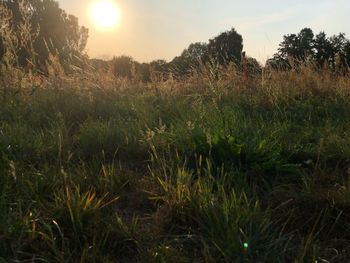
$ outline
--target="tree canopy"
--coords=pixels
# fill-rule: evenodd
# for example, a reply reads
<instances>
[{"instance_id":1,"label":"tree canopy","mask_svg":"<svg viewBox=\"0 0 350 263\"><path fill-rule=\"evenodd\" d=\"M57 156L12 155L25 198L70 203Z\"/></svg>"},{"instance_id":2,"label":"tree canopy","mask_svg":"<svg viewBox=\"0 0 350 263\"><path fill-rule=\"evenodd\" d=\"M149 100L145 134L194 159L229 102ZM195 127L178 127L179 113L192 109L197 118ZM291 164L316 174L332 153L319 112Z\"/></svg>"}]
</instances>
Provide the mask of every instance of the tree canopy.
<instances>
[{"instance_id":1,"label":"tree canopy","mask_svg":"<svg viewBox=\"0 0 350 263\"><path fill-rule=\"evenodd\" d=\"M176 75L184 75L188 74L194 69L198 69L200 66L204 61L203 61L205 57L208 53L208 47L207 43L196 42L189 45L189 47L184 50L181 54L181 55L174 58L169 64L170 70Z\"/></svg>"},{"instance_id":2,"label":"tree canopy","mask_svg":"<svg viewBox=\"0 0 350 263\"><path fill-rule=\"evenodd\" d=\"M0 31L0 60L4 62L7 58L20 67L31 67L36 70L46 73L51 63L56 59L66 72L75 67L82 67L87 57L84 52L88 37L88 29L80 26L76 17L68 14L59 7L58 1L52 0L0 0L0 20L1 24ZM199 69L201 65L209 63L225 67L231 63L238 65L242 62L243 38L234 28L222 33L211 39L206 43L198 42L190 44L181 54L168 63L163 60L156 60L150 63L139 63L127 56L114 57L112 61L104 63L99 60L91 60L91 65L96 67L110 65L112 73L116 76L131 78L136 77L143 80L150 80L152 76L152 71L167 75L183 76Z\"/></svg>"},{"instance_id":3,"label":"tree canopy","mask_svg":"<svg viewBox=\"0 0 350 263\"><path fill-rule=\"evenodd\" d=\"M213 38L208 41L208 43L198 42L190 44L189 47L184 50L181 55L176 57L169 63L169 67L172 72L176 75L180 75L181 76L186 75L197 69L198 70L200 66L209 63L222 66L226 66L231 63L238 65L240 64L242 60L243 40L242 36L237 33L235 29L231 29L231 30L224 32Z\"/></svg>"},{"instance_id":4,"label":"tree canopy","mask_svg":"<svg viewBox=\"0 0 350 263\"><path fill-rule=\"evenodd\" d=\"M165 77L172 75L176 77L180 77L188 75L195 71L200 69L200 67L208 63L215 63L215 65L224 66L224 67L231 63L238 65L241 65L244 60L244 69L249 69L250 73L254 71L253 68L260 68L258 62L254 59L248 57L243 59L242 55L243 45L243 41L242 36L237 33L234 28L230 30L220 34L216 37L208 41L208 43L200 42L191 43L181 54L169 62L161 59L155 60L149 63L140 63L127 56L121 56L113 58L111 62L112 71L115 76L122 77L131 78L135 77L144 81L150 81L154 73L163 75Z\"/></svg>"},{"instance_id":5,"label":"tree canopy","mask_svg":"<svg viewBox=\"0 0 350 263\"><path fill-rule=\"evenodd\" d=\"M274 55L272 59L268 60L268 65L275 67L284 68L291 67L290 60L292 59L294 63L309 61L320 67L327 65L334 69L341 67L349 67L350 63L350 40L346 38L345 34L341 33L328 37L325 32L320 32L316 36L310 28L304 28L297 34L293 34L285 35L279 46L278 52Z\"/></svg>"},{"instance_id":6,"label":"tree canopy","mask_svg":"<svg viewBox=\"0 0 350 263\"><path fill-rule=\"evenodd\" d=\"M208 49L208 55L221 65L226 65L232 62L239 64L241 62L243 47L243 39L241 35L237 33L235 29L233 28L230 30L222 33L214 38L209 40Z\"/></svg>"},{"instance_id":7,"label":"tree canopy","mask_svg":"<svg viewBox=\"0 0 350 263\"><path fill-rule=\"evenodd\" d=\"M87 43L88 35L88 29L84 27L79 26L78 20L75 16L67 14L64 10L60 8L58 2L53 0L0 0L2 15L0 15L0 20L2 24L7 26L6 30L10 30L15 37L15 41L9 42L4 30L0 31L0 59L9 51L10 44L15 45L16 55L18 58L17 62L21 66L27 66L31 64L44 71L51 56L57 57L62 66L68 69L70 65L81 66L84 58L84 50ZM7 16L3 14L7 12Z\"/></svg>"}]
</instances>

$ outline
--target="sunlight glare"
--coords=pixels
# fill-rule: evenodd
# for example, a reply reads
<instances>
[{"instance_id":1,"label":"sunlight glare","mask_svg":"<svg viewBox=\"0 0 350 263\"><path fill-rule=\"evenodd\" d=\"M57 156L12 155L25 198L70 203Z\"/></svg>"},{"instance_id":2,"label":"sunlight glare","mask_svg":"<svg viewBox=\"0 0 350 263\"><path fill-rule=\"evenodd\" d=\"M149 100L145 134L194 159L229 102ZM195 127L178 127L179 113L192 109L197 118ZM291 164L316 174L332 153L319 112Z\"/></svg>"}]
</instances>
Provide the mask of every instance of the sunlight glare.
<instances>
[{"instance_id":1,"label":"sunlight glare","mask_svg":"<svg viewBox=\"0 0 350 263\"><path fill-rule=\"evenodd\" d=\"M118 7L113 1L109 0L98 0L93 3L90 9L90 16L92 20L97 27L101 29L110 29L118 25L120 18L120 11Z\"/></svg>"}]
</instances>

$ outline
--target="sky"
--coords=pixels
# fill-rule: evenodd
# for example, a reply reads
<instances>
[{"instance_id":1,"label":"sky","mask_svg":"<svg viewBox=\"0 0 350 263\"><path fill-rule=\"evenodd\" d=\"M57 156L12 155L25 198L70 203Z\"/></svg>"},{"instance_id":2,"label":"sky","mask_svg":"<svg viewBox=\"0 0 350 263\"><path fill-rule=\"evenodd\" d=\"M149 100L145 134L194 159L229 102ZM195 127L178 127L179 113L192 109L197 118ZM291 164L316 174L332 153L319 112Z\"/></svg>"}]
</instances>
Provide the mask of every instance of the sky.
<instances>
[{"instance_id":1,"label":"sky","mask_svg":"<svg viewBox=\"0 0 350 263\"><path fill-rule=\"evenodd\" d=\"M87 50L90 57L107 59L114 56L127 55L140 62L149 62L156 59L163 59L170 61L192 43L197 42L205 42L223 32L233 28L244 37L244 49L248 55L257 59L262 63L276 52L279 44L285 34L298 33L303 27L310 27L317 33L323 30L329 35L344 33L350 38L349 16L350 10L350 0L344 0L209 0L113 0L120 9L121 16L120 23L115 28L108 30L102 30L93 23L89 15L89 9L92 3L100 0L58 0L60 6L68 13L79 17L79 24L89 28L89 39Z\"/></svg>"}]
</instances>

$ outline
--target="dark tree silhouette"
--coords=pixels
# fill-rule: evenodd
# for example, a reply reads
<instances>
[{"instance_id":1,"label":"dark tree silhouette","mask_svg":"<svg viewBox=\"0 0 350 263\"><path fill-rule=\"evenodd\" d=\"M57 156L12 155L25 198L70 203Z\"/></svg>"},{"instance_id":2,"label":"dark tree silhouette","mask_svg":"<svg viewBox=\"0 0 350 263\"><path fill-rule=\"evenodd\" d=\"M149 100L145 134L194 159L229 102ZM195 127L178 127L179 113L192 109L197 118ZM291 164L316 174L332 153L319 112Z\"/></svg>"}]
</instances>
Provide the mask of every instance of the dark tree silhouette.
<instances>
[{"instance_id":1,"label":"dark tree silhouette","mask_svg":"<svg viewBox=\"0 0 350 263\"><path fill-rule=\"evenodd\" d=\"M189 45L189 47L183 51L182 56L192 59L193 61L196 60L200 60L207 52L207 48L208 48L206 43L198 42L197 42Z\"/></svg>"},{"instance_id":2,"label":"dark tree silhouette","mask_svg":"<svg viewBox=\"0 0 350 263\"><path fill-rule=\"evenodd\" d=\"M350 42L343 33L329 37L323 32L321 32L315 36L313 32L310 28L304 28L297 34L292 34L284 36L277 53L273 57L267 61L267 65L284 70L285 69L291 68L291 59L294 64L294 66L307 60L315 63L318 67L322 67L328 65L333 69L349 67L350 53Z\"/></svg>"},{"instance_id":3,"label":"dark tree silhouette","mask_svg":"<svg viewBox=\"0 0 350 263\"><path fill-rule=\"evenodd\" d=\"M193 70L198 69L203 62L204 57L207 53L207 44L205 43L197 42L189 45L189 47L183 51L181 55L174 58L169 64L169 68L172 73L176 76L181 76L186 75L192 72Z\"/></svg>"},{"instance_id":4,"label":"dark tree silhouette","mask_svg":"<svg viewBox=\"0 0 350 263\"><path fill-rule=\"evenodd\" d=\"M208 53L209 59L212 58L221 65L228 65L231 61L238 64L241 62L243 46L243 39L241 35L237 33L235 29L232 29L223 33L214 38L209 40L208 49Z\"/></svg>"},{"instance_id":5,"label":"dark tree silhouette","mask_svg":"<svg viewBox=\"0 0 350 263\"><path fill-rule=\"evenodd\" d=\"M255 76L262 73L262 68L258 61L254 58L246 56L244 52L242 53L244 54L242 58L240 67L243 73L247 76Z\"/></svg>"},{"instance_id":6,"label":"dark tree silhouette","mask_svg":"<svg viewBox=\"0 0 350 263\"><path fill-rule=\"evenodd\" d=\"M237 33L235 29L230 30L225 32L212 39L209 40L209 43L203 43L199 42L190 44L188 48L183 51L181 55L174 58L170 63L170 68L172 72L176 75L181 76L189 74L195 70L199 69L201 65L209 63L217 64L222 66L226 66L230 63L241 64L243 45L243 39L241 35Z\"/></svg>"},{"instance_id":7,"label":"dark tree silhouette","mask_svg":"<svg viewBox=\"0 0 350 263\"><path fill-rule=\"evenodd\" d=\"M57 56L62 66L67 70L72 66L82 66L82 61L85 57L83 52L87 43L88 35L88 29L84 27L79 27L78 20L74 15L69 15L63 10L59 6L58 2L53 0L23 0L19 1L7 0L0 0L1 4L12 12L11 24L13 32L17 34L19 41L22 41L24 31L29 29L33 32L37 32L34 39L31 39L30 46L26 45L21 45L18 53L20 66L26 66L29 62L44 71L51 56ZM3 56L5 47L0 50L0 58ZM24 23L28 25L27 28L23 28Z\"/></svg>"},{"instance_id":8,"label":"dark tree silhouette","mask_svg":"<svg viewBox=\"0 0 350 263\"><path fill-rule=\"evenodd\" d=\"M331 56L332 44L325 33L326 32L320 32L320 33L316 35L314 42L315 53L314 55L315 61L319 64L317 65L323 66L326 62L330 60Z\"/></svg>"},{"instance_id":9,"label":"dark tree silhouette","mask_svg":"<svg viewBox=\"0 0 350 263\"><path fill-rule=\"evenodd\" d=\"M167 61L166 61L162 59L157 59L159 60L155 60L150 63L150 66L151 70L155 71L156 72L163 73L167 73L168 69L168 65Z\"/></svg>"},{"instance_id":10,"label":"dark tree silhouette","mask_svg":"<svg viewBox=\"0 0 350 263\"><path fill-rule=\"evenodd\" d=\"M348 67L350 67L350 41L348 41L344 46L343 50L344 54L344 64Z\"/></svg>"},{"instance_id":11,"label":"dark tree silhouette","mask_svg":"<svg viewBox=\"0 0 350 263\"><path fill-rule=\"evenodd\" d=\"M180 55L176 57L169 63L164 60L155 60L149 63L140 63L135 61L130 57L126 56L116 57L110 62L114 76L119 77L135 78L145 81L150 81L153 77L167 79L171 75L175 77L185 77L191 74L195 71L201 70L201 66L212 62L216 65L226 66L230 63L235 63L238 65L242 65L239 68L246 71L250 74L255 74L261 71L261 68L259 64L255 59L247 57L242 60L243 38L233 29L223 33L212 39L207 43L198 42L190 44ZM103 67L99 61L94 61L94 65L97 67Z\"/></svg>"},{"instance_id":12,"label":"dark tree silhouette","mask_svg":"<svg viewBox=\"0 0 350 263\"><path fill-rule=\"evenodd\" d=\"M299 61L304 61L309 57L314 55L313 45L314 43L314 35L313 31L309 28L303 28L299 34L295 34L285 35L283 41L279 44L278 54L282 59L292 58Z\"/></svg>"}]
</instances>

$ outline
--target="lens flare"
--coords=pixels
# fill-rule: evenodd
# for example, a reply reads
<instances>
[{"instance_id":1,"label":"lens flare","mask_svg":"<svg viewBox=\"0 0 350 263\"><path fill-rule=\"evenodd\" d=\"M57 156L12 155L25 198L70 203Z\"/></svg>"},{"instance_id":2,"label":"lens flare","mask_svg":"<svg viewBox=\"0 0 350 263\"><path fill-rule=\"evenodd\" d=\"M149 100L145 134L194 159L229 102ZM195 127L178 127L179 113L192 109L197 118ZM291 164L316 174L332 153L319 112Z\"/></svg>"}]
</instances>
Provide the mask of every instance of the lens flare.
<instances>
[{"instance_id":1,"label":"lens flare","mask_svg":"<svg viewBox=\"0 0 350 263\"><path fill-rule=\"evenodd\" d=\"M95 2L91 5L90 12L90 16L95 25L100 29L110 29L118 25L120 21L120 11L118 7L113 1L109 0L101 0Z\"/></svg>"}]
</instances>

